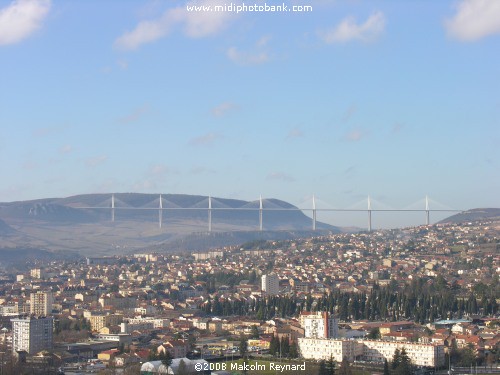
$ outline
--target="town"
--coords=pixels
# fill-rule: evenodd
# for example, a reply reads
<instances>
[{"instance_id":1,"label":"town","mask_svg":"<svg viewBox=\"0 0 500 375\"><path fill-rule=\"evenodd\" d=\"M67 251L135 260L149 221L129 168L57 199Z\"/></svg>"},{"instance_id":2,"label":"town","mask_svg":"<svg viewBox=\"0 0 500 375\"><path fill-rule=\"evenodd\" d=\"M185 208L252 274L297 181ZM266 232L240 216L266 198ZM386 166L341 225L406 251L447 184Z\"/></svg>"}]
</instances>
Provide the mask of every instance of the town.
<instances>
[{"instance_id":1,"label":"town","mask_svg":"<svg viewBox=\"0 0 500 375\"><path fill-rule=\"evenodd\" d=\"M427 371L476 366L496 370L499 362L500 323L499 314L500 282L500 223L494 219L467 223L445 224L368 232L335 234L291 241L257 241L236 246L195 253L153 253L87 258L76 261L27 261L27 270L2 269L0 293L2 373L82 373L93 371L128 374L165 373L184 374L197 370L218 375L231 368L247 372L245 362L225 367L223 361L251 358L271 361L275 369L286 365L272 360L288 361L288 368L300 369L305 360L312 371L322 374L331 366L373 367L378 374L399 358L406 358L402 365Z\"/></svg>"}]
</instances>

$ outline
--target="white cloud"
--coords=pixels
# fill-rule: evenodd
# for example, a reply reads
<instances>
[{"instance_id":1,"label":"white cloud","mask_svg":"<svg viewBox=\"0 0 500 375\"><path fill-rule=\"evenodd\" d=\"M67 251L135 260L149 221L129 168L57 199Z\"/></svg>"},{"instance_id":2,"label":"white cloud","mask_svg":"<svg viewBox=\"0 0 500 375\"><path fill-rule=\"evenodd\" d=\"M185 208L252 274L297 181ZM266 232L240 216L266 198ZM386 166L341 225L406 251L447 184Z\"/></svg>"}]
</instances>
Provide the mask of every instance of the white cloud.
<instances>
[{"instance_id":1,"label":"white cloud","mask_svg":"<svg viewBox=\"0 0 500 375\"><path fill-rule=\"evenodd\" d=\"M271 39L271 36L267 35L262 37L257 41L256 46L259 47L265 47Z\"/></svg>"},{"instance_id":2,"label":"white cloud","mask_svg":"<svg viewBox=\"0 0 500 375\"><path fill-rule=\"evenodd\" d=\"M360 130L353 130L346 134L345 139L352 142L356 142L359 141L367 135L362 131Z\"/></svg>"},{"instance_id":3,"label":"white cloud","mask_svg":"<svg viewBox=\"0 0 500 375\"><path fill-rule=\"evenodd\" d=\"M235 18L235 14L231 12L188 12L184 6L176 9L181 14L179 18L185 23L184 30L187 35L194 38L203 37L213 35L223 30L231 20ZM187 5L200 6L209 6L224 5L225 1L203 0L196 1L192 1Z\"/></svg>"},{"instance_id":4,"label":"white cloud","mask_svg":"<svg viewBox=\"0 0 500 375\"><path fill-rule=\"evenodd\" d=\"M168 174L175 174L178 172L177 171L164 164L156 164L151 167L149 173L150 176L158 177L158 176L162 177Z\"/></svg>"},{"instance_id":5,"label":"white cloud","mask_svg":"<svg viewBox=\"0 0 500 375\"><path fill-rule=\"evenodd\" d=\"M115 41L115 47L125 50L134 50L144 44L153 42L168 35L175 26L180 25L187 37L198 38L214 35L226 28L229 22L235 17L235 13L227 12L193 11L188 11L187 8L194 6L206 7L224 4L214 0L192 0L186 5L168 9L158 19L141 21L133 30L125 33Z\"/></svg>"},{"instance_id":6,"label":"white cloud","mask_svg":"<svg viewBox=\"0 0 500 375\"><path fill-rule=\"evenodd\" d=\"M357 106L354 104L352 104L349 108L348 107L342 117L342 120L345 122L349 121L356 113L357 111Z\"/></svg>"},{"instance_id":7,"label":"white cloud","mask_svg":"<svg viewBox=\"0 0 500 375\"><path fill-rule=\"evenodd\" d=\"M196 146L200 146L213 144L215 141L221 138L221 136L217 134L213 133L207 133L207 134L200 136L194 138L190 140L189 144Z\"/></svg>"},{"instance_id":8,"label":"white cloud","mask_svg":"<svg viewBox=\"0 0 500 375\"><path fill-rule=\"evenodd\" d=\"M230 47L227 52L227 57L232 61L238 64L243 65L258 65L269 61L269 57L267 53L262 51L253 53L239 51L236 47Z\"/></svg>"},{"instance_id":9,"label":"white cloud","mask_svg":"<svg viewBox=\"0 0 500 375\"><path fill-rule=\"evenodd\" d=\"M118 60L117 63L119 67L123 70L124 70L128 69L128 62L125 60Z\"/></svg>"},{"instance_id":10,"label":"white cloud","mask_svg":"<svg viewBox=\"0 0 500 375\"><path fill-rule=\"evenodd\" d=\"M228 113L228 112L237 108L238 107L234 104L229 102L225 102L221 104L212 109L212 115L216 117L221 117Z\"/></svg>"},{"instance_id":11,"label":"white cloud","mask_svg":"<svg viewBox=\"0 0 500 375\"><path fill-rule=\"evenodd\" d=\"M156 181L149 179L145 179L147 180L142 180L132 185L132 190L138 192L148 191L155 190L159 187Z\"/></svg>"},{"instance_id":12,"label":"white cloud","mask_svg":"<svg viewBox=\"0 0 500 375\"><path fill-rule=\"evenodd\" d=\"M149 110L149 106L146 104L141 107L137 108L125 116L119 119L119 122L123 124L128 124L136 122L140 120Z\"/></svg>"},{"instance_id":13,"label":"white cloud","mask_svg":"<svg viewBox=\"0 0 500 375\"><path fill-rule=\"evenodd\" d=\"M296 180L291 176L288 174L281 172L273 172L267 175L267 180L273 180L277 181L292 182Z\"/></svg>"},{"instance_id":14,"label":"white cloud","mask_svg":"<svg viewBox=\"0 0 500 375\"><path fill-rule=\"evenodd\" d=\"M60 153L63 154L68 154L72 152L73 150L72 146L70 145L64 145L64 146L60 148Z\"/></svg>"},{"instance_id":15,"label":"white cloud","mask_svg":"<svg viewBox=\"0 0 500 375\"><path fill-rule=\"evenodd\" d=\"M67 125L63 125L61 126L52 126L34 129L32 133L34 137L40 138L44 137L51 136L63 133L65 130L69 128L69 126Z\"/></svg>"},{"instance_id":16,"label":"white cloud","mask_svg":"<svg viewBox=\"0 0 500 375\"><path fill-rule=\"evenodd\" d=\"M355 40L359 40L365 42L375 41L383 32L385 28L385 18L382 12L378 11L369 16L369 18L362 24L357 24L352 16L343 20L338 26L333 29L325 31L319 33L320 37L327 43L343 43Z\"/></svg>"},{"instance_id":17,"label":"white cloud","mask_svg":"<svg viewBox=\"0 0 500 375\"><path fill-rule=\"evenodd\" d=\"M216 172L212 169L207 168L202 166L196 166L192 168L191 167L190 173L194 175L211 174L216 174Z\"/></svg>"},{"instance_id":18,"label":"white cloud","mask_svg":"<svg viewBox=\"0 0 500 375\"><path fill-rule=\"evenodd\" d=\"M86 160L85 163L87 166L93 168L98 166L106 162L108 158L107 155L102 155L94 157L93 157Z\"/></svg>"},{"instance_id":19,"label":"white cloud","mask_svg":"<svg viewBox=\"0 0 500 375\"><path fill-rule=\"evenodd\" d=\"M295 129L290 130L286 137L287 140L298 138L300 138L304 137L304 134L301 129L297 128L293 128Z\"/></svg>"},{"instance_id":20,"label":"white cloud","mask_svg":"<svg viewBox=\"0 0 500 375\"><path fill-rule=\"evenodd\" d=\"M178 171L172 168L165 164L156 164L149 167L147 171L141 179L132 185L132 191L152 191L162 189L168 181L168 176L171 175L178 174Z\"/></svg>"},{"instance_id":21,"label":"white cloud","mask_svg":"<svg viewBox=\"0 0 500 375\"><path fill-rule=\"evenodd\" d=\"M265 50L268 43L271 39L271 36L265 35L258 40L255 45L250 52L240 51L235 47L231 47L227 50L226 54L229 59L234 62L240 65L257 65L268 62L270 58L269 54Z\"/></svg>"},{"instance_id":22,"label":"white cloud","mask_svg":"<svg viewBox=\"0 0 500 375\"><path fill-rule=\"evenodd\" d=\"M402 130L405 126L403 123L397 122L392 127L392 133L396 134L397 133L401 132Z\"/></svg>"},{"instance_id":23,"label":"white cloud","mask_svg":"<svg viewBox=\"0 0 500 375\"><path fill-rule=\"evenodd\" d=\"M496 0L462 0L457 7L457 12L454 17L445 21L445 26L449 35L461 41L474 41L493 34L500 34L500 1Z\"/></svg>"},{"instance_id":24,"label":"white cloud","mask_svg":"<svg viewBox=\"0 0 500 375\"><path fill-rule=\"evenodd\" d=\"M170 30L170 27L172 22L169 12L166 12L160 19L149 21L140 21L133 31L127 32L118 38L115 42L115 46L120 49L129 50L137 49L140 45L153 42L167 35Z\"/></svg>"},{"instance_id":25,"label":"white cloud","mask_svg":"<svg viewBox=\"0 0 500 375\"><path fill-rule=\"evenodd\" d=\"M14 44L19 42L28 37L40 27L44 19L50 10L51 4L51 0L15 0L9 5L0 10L0 45Z\"/></svg>"},{"instance_id":26,"label":"white cloud","mask_svg":"<svg viewBox=\"0 0 500 375\"><path fill-rule=\"evenodd\" d=\"M36 163L32 161L27 161L22 164L22 168L28 170L34 170L40 167L39 166L37 163Z\"/></svg>"}]
</instances>

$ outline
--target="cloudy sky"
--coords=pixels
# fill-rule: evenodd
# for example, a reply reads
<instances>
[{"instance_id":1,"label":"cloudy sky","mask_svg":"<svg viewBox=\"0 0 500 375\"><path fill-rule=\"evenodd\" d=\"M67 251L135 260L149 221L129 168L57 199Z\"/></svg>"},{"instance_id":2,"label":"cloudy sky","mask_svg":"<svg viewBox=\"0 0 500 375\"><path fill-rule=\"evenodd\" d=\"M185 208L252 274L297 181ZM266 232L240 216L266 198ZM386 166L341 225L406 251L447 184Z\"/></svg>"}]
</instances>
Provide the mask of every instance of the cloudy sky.
<instances>
[{"instance_id":1,"label":"cloudy sky","mask_svg":"<svg viewBox=\"0 0 500 375\"><path fill-rule=\"evenodd\" d=\"M184 1L0 0L0 202L100 192L184 193L253 200L262 197L283 199L301 207L310 207L313 193L319 207L362 208L370 194L374 208L423 208L423 197L428 194L433 208L500 207L500 0L416 1L336 0L285 0L289 12L188 12L187 5L215 5L214 0ZM408 223L409 217L378 217L378 226ZM312 6L311 12L293 12L292 6ZM365 217L357 223L333 219L334 224L365 224ZM230 0L216 3L229 6ZM268 5L284 4L273 0Z\"/></svg>"}]
</instances>

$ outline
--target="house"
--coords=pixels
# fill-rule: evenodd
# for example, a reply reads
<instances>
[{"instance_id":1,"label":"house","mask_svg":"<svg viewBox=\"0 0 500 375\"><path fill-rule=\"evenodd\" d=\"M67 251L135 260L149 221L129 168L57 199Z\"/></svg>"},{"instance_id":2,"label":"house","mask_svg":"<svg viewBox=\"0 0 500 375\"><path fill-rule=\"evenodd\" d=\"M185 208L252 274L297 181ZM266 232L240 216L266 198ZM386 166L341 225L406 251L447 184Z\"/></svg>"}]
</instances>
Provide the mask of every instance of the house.
<instances>
[{"instance_id":1,"label":"house","mask_svg":"<svg viewBox=\"0 0 500 375\"><path fill-rule=\"evenodd\" d=\"M142 361L142 359L137 355L133 353L132 354L126 353L125 353L117 355L114 359L114 363L116 367L123 367L134 363L138 363Z\"/></svg>"},{"instance_id":2,"label":"house","mask_svg":"<svg viewBox=\"0 0 500 375\"><path fill-rule=\"evenodd\" d=\"M110 349L112 350L107 350L103 351L98 354L98 359L104 362L108 362L108 363L113 360L115 356L116 356L121 352L117 349Z\"/></svg>"},{"instance_id":3,"label":"house","mask_svg":"<svg viewBox=\"0 0 500 375\"><path fill-rule=\"evenodd\" d=\"M181 358L186 357L189 350L189 345L187 341L181 340L171 340L164 343L157 348L158 354L163 352L164 353L169 352L173 358Z\"/></svg>"}]
</instances>

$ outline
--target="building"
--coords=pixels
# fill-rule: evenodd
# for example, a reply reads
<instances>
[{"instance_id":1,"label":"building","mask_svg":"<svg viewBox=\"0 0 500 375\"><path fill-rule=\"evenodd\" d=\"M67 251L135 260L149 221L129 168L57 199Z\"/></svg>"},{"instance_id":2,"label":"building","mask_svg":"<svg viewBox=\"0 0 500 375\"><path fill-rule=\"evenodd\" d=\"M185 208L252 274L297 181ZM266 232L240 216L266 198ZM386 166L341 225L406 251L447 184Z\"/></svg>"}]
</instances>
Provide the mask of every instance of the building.
<instances>
[{"instance_id":1,"label":"building","mask_svg":"<svg viewBox=\"0 0 500 375\"><path fill-rule=\"evenodd\" d=\"M341 362L345 356L350 363L356 360L361 360L363 353L363 345L355 340L317 338L298 338L298 344L301 356L306 359L325 360L332 358L337 362Z\"/></svg>"},{"instance_id":2,"label":"building","mask_svg":"<svg viewBox=\"0 0 500 375\"><path fill-rule=\"evenodd\" d=\"M304 327L304 337L311 338L338 338L338 320L332 316L329 312L302 312L300 316L300 324L303 329Z\"/></svg>"},{"instance_id":3,"label":"building","mask_svg":"<svg viewBox=\"0 0 500 375\"><path fill-rule=\"evenodd\" d=\"M223 251L219 250L211 250L213 251L206 252L192 253L192 255L197 261L200 260L214 259L218 257L222 259L224 254Z\"/></svg>"},{"instance_id":4,"label":"building","mask_svg":"<svg viewBox=\"0 0 500 375\"><path fill-rule=\"evenodd\" d=\"M48 291L38 291L35 293L30 293L30 314L38 316L47 316L52 314L53 297L52 292Z\"/></svg>"},{"instance_id":5,"label":"building","mask_svg":"<svg viewBox=\"0 0 500 375\"><path fill-rule=\"evenodd\" d=\"M13 352L26 351L29 355L33 355L43 350L48 350L52 348L53 340L53 323L54 321L52 317L37 317L32 316L25 318L19 318L11 320L13 328L13 344L12 346Z\"/></svg>"},{"instance_id":6,"label":"building","mask_svg":"<svg viewBox=\"0 0 500 375\"><path fill-rule=\"evenodd\" d=\"M279 294L279 277L275 274L271 274L267 275L263 275L261 279L261 288L264 293L268 295L275 295Z\"/></svg>"},{"instance_id":7,"label":"building","mask_svg":"<svg viewBox=\"0 0 500 375\"><path fill-rule=\"evenodd\" d=\"M383 362L386 358L389 362L393 357L396 349L402 350L404 348L412 363L418 366L435 367L443 366L445 363L445 358L444 345L432 344L426 344L409 342L368 340L359 340L363 345L363 359L370 362Z\"/></svg>"},{"instance_id":8,"label":"building","mask_svg":"<svg viewBox=\"0 0 500 375\"><path fill-rule=\"evenodd\" d=\"M157 349L158 354L162 352L165 353L168 351L173 358L182 358L186 356L189 351L189 345L187 341L181 340L170 340L159 346Z\"/></svg>"},{"instance_id":9,"label":"building","mask_svg":"<svg viewBox=\"0 0 500 375\"><path fill-rule=\"evenodd\" d=\"M35 268L30 270L30 274L31 278L40 279L44 279L46 276L46 274L44 270L40 268Z\"/></svg>"},{"instance_id":10,"label":"building","mask_svg":"<svg viewBox=\"0 0 500 375\"><path fill-rule=\"evenodd\" d=\"M98 302L102 309L113 310L122 310L126 309L135 308L138 300L132 297L124 296L118 293L112 293L107 295L99 297Z\"/></svg>"},{"instance_id":11,"label":"building","mask_svg":"<svg viewBox=\"0 0 500 375\"><path fill-rule=\"evenodd\" d=\"M339 340L312 338L300 338L298 342L300 353L303 358L319 360L328 360L331 356L335 360L339 362L345 357L350 362L357 360L379 363L383 363L387 359L388 361L392 360L396 349L401 350L404 348L408 356L414 365L430 367L439 367L445 365L444 345L440 344L427 344L407 342L397 342L374 340L349 340L343 339Z\"/></svg>"},{"instance_id":12,"label":"building","mask_svg":"<svg viewBox=\"0 0 500 375\"><path fill-rule=\"evenodd\" d=\"M98 331L104 327L108 327L120 325L123 320L123 316L119 314L94 313L89 316L86 316L90 323L92 331Z\"/></svg>"}]
</instances>

